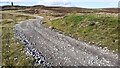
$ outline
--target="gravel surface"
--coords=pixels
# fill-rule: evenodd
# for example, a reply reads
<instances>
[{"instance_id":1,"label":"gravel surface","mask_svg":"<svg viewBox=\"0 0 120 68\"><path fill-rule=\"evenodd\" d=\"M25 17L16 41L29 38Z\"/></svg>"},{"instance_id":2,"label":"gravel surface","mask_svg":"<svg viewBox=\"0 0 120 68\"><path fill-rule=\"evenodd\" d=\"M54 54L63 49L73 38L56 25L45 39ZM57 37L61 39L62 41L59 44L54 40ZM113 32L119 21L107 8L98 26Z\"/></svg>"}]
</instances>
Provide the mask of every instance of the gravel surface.
<instances>
[{"instance_id":1,"label":"gravel surface","mask_svg":"<svg viewBox=\"0 0 120 68\"><path fill-rule=\"evenodd\" d=\"M17 38L23 43L28 46L26 48L26 49L30 54L30 50L27 50L29 47L34 50L37 49L36 53L37 52L41 53L40 55L44 56L41 58L45 58L44 61L49 63L49 65L54 66L116 66L117 64L118 59L118 55L116 54L114 54L107 49L106 46L103 50L101 47L93 46L95 45L90 45L84 42L76 40L70 37L60 34L59 33L52 30L48 28L46 28L41 24L43 19L42 17L36 16L35 15L36 19L31 19L19 22L19 23L14 26L14 30ZM34 57L36 57L32 55L34 54L31 55ZM25 40L27 41L24 41Z\"/></svg>"}]
</instances>

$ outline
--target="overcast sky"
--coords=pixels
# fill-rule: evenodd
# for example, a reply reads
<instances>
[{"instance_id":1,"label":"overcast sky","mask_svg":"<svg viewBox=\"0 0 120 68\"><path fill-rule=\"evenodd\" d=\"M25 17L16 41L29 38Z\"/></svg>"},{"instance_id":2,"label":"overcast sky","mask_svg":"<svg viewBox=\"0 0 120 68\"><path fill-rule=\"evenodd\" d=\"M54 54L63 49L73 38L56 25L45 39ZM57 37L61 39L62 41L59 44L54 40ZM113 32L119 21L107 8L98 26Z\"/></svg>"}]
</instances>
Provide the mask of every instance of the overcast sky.
<instances>
[{"instance_id":1,"label":"overcast sky","mask_svg":"<svg viewBox=\"0 0 120 68\"><path fill-rule=\"evenodd\" d=\"M15 5L24 5L28 6L37 5L41 5L54 6L58 6L73 7L77 7L92 8L107 8L112 7L110 8L114 7L118 7L118 4L119 0L0 0L0 5L10 5L9 1L10 2L14 2Z\"/></svg>"}]
</instances>

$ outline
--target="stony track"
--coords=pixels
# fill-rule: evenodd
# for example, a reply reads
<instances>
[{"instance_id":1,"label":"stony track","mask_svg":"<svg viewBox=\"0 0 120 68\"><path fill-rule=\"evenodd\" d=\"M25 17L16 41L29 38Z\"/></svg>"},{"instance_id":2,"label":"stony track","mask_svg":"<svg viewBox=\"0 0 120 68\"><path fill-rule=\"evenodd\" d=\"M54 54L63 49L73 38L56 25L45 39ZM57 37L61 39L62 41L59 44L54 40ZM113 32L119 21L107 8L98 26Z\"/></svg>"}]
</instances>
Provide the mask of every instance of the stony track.
<instances>
[{"instance_id":1,"label":"stony track","mask_svg":"<svg viewBox=\"0 0 120 68\"><path fill-rule=\"evenodd\" d=\"M15 33L17 36L19 40L20 38L18 37L22 37L21 41L25 40L32 44L30 44L29 47L35 48L46 58L45 62L46 60L52 66L116 66L117 64L118 59L118 55L111 52L106 48L102 49L101 47L93 46L95 45L90 45L82 41L79 41L72 38L59 33L60 32L55 32L55 31L48 28L46 28L41 24L43 19L42 17L36 16L35 17L37 18L33 19L30 19L23 21L20 22L14 26Z\"/></svg>"}]
</instances>

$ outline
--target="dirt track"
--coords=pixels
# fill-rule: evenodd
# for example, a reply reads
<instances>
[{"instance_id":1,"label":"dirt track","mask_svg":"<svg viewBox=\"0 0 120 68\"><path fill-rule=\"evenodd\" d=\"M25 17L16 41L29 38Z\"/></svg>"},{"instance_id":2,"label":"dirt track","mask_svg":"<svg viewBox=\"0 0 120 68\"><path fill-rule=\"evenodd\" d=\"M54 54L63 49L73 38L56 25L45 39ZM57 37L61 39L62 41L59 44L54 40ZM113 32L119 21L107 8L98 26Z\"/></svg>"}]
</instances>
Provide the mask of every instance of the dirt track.
<instances>
[{"instance_id":1,"label":"dirt track","mask_svg":"<svg viewBox=\"0 0 120 68\"><path fill-rule=\"evenodd\" d=\"M108 51L110 50L99 48L101 47L97 47L93 45L90 45L84 42L76 40L70 37L60 34L59 33L52 30L48 28L46 28L41 24L42 22L42 18L38 16L38 17L35 18L37 19L31 19L23 21L18 24L15 25L15 30L22 31L27 38L29 42L36 44L31 46L32 47L34 47L40 51L44 56L49 63L53 66L57 65L57 66L61 65L59 66L65 66L69 65L73 66L77 65L78 66L113 66L117 65L117 58L119 57L111 52Z\"/></svg>"}]
</instances>

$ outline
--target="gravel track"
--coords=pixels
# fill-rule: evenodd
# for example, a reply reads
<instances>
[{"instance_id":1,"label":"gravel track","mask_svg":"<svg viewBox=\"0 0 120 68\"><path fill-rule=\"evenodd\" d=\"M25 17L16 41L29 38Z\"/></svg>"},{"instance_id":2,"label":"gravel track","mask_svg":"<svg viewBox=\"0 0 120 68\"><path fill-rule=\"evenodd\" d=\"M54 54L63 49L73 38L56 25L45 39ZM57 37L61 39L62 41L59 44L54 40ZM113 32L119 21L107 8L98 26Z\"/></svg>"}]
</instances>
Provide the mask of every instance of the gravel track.
<instances>
[{"instance_id":1,"label":"gravel track","mask_svg":"<svg viewBox=\"0 0 120 68\"><path fill-rule=\"evenodd\" d=\"M116 66L117 64L118 59L118 55L111 52L106 48L103 49L99 47L92 45L90 45L84 42L76 40L70 37L66 36L48 28L46 28L41 24L43 19L42 17L36 16L35 15L36 19L30 19L23 21L20 22L14 26L14 30L21 31L23 33L30 43L35 44L30 46L31 47L33 47L39 50L46 59L47 62L50 63L51 66ZM15 32L16 34L20 35L19 33Z\"/></svg>"}]
</instances>

